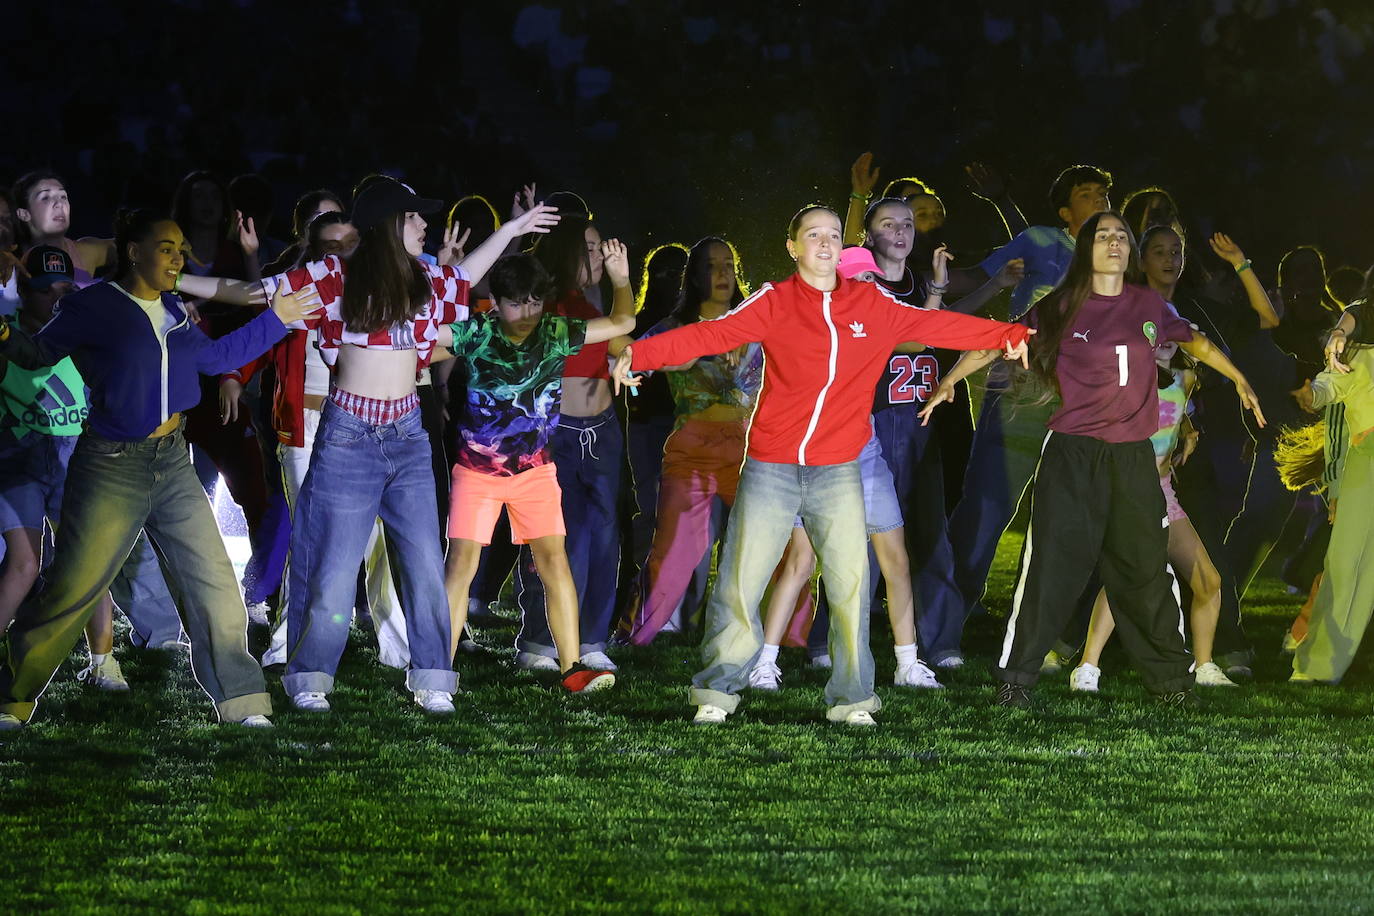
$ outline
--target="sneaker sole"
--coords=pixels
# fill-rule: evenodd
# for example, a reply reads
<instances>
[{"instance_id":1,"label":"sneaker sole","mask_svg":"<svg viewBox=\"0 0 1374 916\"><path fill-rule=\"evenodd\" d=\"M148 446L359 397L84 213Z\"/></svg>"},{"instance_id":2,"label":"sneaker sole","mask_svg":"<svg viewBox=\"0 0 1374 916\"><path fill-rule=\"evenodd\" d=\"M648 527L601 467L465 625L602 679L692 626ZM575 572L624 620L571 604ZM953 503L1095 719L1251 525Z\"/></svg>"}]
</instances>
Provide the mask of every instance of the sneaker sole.
<instances>
[{"instance_id":1,"label":"sneaker sole","mask_svg":"<svg viewBox=\"0 0 1374 916\"><path fill-rule=\"evenodd\" d=\"M595 677L589 681L578 691L570 691L570 693L582 694L600 691L612 687L617 682L614 674L607 672Z\"/></svg>"}]
</instances>

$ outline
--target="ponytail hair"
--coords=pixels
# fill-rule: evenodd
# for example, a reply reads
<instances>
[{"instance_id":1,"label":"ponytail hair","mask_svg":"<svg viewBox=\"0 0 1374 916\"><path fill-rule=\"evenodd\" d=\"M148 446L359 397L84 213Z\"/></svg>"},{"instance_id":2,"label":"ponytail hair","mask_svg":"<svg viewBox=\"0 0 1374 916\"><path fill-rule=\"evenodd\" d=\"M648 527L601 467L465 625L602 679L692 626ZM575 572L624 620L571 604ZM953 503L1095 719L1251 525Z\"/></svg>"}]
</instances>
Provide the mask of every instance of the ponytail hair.
<instances>
[{"instance_id":1,"label":"ponytail hair","mask_svg":"<svg viewBox=\"0 0 1374 916\"><path fill-rule=\"evenodd\" d=\"M127 280L132 272L133 265L128 253L128 248L131 243L138 244L152 235L157 224L170 220L164 212L150 208L121 208L116 213L114 219L114 244L116 252L116 264L110 276L117 281Z\"/></svg>"},{"instance_id":2,"label":"ponytail hair","mask_svg":"<svg viewBox=\"0 0 1374 916\"><path fill-rule=\"evenodd\" d=\"M1321 491L1326 487L1323 478L1326 467L1325 452L1326 424L1324 419L1300 428L1282 427L1275 449L1274 456L1281 481L1288 490L1296 492Z\"/></svg>"}]
</instances>

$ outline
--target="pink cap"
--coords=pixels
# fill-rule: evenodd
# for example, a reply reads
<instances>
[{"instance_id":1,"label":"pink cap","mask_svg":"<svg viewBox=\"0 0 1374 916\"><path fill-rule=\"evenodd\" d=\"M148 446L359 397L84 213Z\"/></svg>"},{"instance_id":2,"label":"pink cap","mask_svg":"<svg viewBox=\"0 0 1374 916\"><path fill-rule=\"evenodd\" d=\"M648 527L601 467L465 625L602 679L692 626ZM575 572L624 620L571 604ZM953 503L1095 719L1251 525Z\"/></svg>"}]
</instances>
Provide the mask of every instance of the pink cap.
<instances>
[{"instance_id":1,"label":"pink cap","mask_svg":"<svg viewBox=\"0 0 1374 916\"><path fill-rule=\"evenodd\" d=\"M878 273L879 269L870 250L861 246L853 246L842 250L838 266L839 273L847 279L851 279L867 271Z\"/></svg>"}]
</instances>

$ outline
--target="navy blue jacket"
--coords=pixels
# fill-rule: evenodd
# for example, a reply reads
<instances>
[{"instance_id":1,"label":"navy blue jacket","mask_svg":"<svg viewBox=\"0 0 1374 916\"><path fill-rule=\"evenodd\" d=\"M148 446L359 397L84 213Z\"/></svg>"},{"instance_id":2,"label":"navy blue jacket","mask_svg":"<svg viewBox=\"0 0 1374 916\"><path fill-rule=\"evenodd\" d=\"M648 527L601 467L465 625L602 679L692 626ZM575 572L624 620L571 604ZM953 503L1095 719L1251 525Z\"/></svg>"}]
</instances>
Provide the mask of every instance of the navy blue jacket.
<instances>
[{"instance_id":1,"label":"navy blue jacket","mask_svg":"<svg viewBox=\"0 0 1374 916\"><path fill-rule=\"evenodd\" d=\"M165 352L144 310L111 282L102 282L65 296L58 303L53 319L32 337L15 332L0 347L0 353L27 370L53 364L70 355L91 392L87 429L106 439L129 441L145 438L174 413L188 410L200 401L199 374L216 375L237 369L268 350L287 330L270 308L241 328L213 341L188 320L179 298L169 292L161 294L162 305L176 320L167 334Z\"/></svg>"}]
</instances>

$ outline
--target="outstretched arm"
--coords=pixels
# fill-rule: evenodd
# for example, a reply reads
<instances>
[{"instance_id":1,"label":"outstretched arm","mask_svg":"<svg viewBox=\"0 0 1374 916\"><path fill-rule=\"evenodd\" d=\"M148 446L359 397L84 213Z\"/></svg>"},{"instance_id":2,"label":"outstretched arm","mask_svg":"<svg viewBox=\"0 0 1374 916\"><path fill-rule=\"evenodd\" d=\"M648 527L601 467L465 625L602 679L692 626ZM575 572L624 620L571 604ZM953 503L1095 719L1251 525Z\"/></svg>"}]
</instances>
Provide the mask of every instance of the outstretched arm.
<instances>
[{"instance_id":1,"label":"outstretched arm","mask_svg":"<svg viewBox=\"0 0 1374 916\"><path fill-rule=\"evenodd\" d=\"M964 352L951 370L944 376L935 392L931 394L918 414L923 426L928 424L930 416L938 405L955 400L955 386L966 377L984 368L1001 357L1010 360L1020 360L1023 366L1027 366L1028 354L1026 343L1022 341L1020 345L1014 347L1009 343L1002 349L971 350ZM1029 334L1035 334L1034 330L1030 330Z\"/></svg>"},{"instance_id":2,"label":"outstretched arm","mask_svg":"<svg viewBox=\"0 0 1374 916\"><path fill-rule=\"evenodd\" d=\"M184 273L179 275L176 290L194 297L243 306L264 306L268 301L263 285L257 281L246 281L194 275Z\"/></svg>"},{"instance_id":3,"label":"outstretched arm","mask_svg":"<svg viewBox=\"0 0 1374 916\"><path fill-rule=\"evenodd\" d=\"M546 233L561 220L555 207L540 205L531 208L520 216L503 224L487 239L463 259L461 265L468 274L472 285L478 284L498 258L503 255L513 239L529 233L542 234Z\"/></svg>"},{"instance_id":4,"label":"outstretched arm","mask_svg":"<svg viewBox=\"0 0 1374 916\"><path fill-rule=\"evenodd\" d=\"M1006 262L996 273L974 291L954 301L946 307L965 314L974 314L980 311L1002 290L1016 286L1024 277L1024 259L1017 258Z\"/></svg>"},{"instance_id":5,"label":"outstretched arm","mask_svg":"<svg viewBox=\"0 0 1374 916\"><path fill-rule=\"evenodd\" d=\"M1233 382L1236 388L1243 407L1252 411L1259 426L1263 428L1266 424L1257 396L1245 377L1221 349L1212 344L1205 335L1195 331L1192 340L1180 343L1180 347L1192 357L1212 368Z\"/></svg>"}]
</instances>

